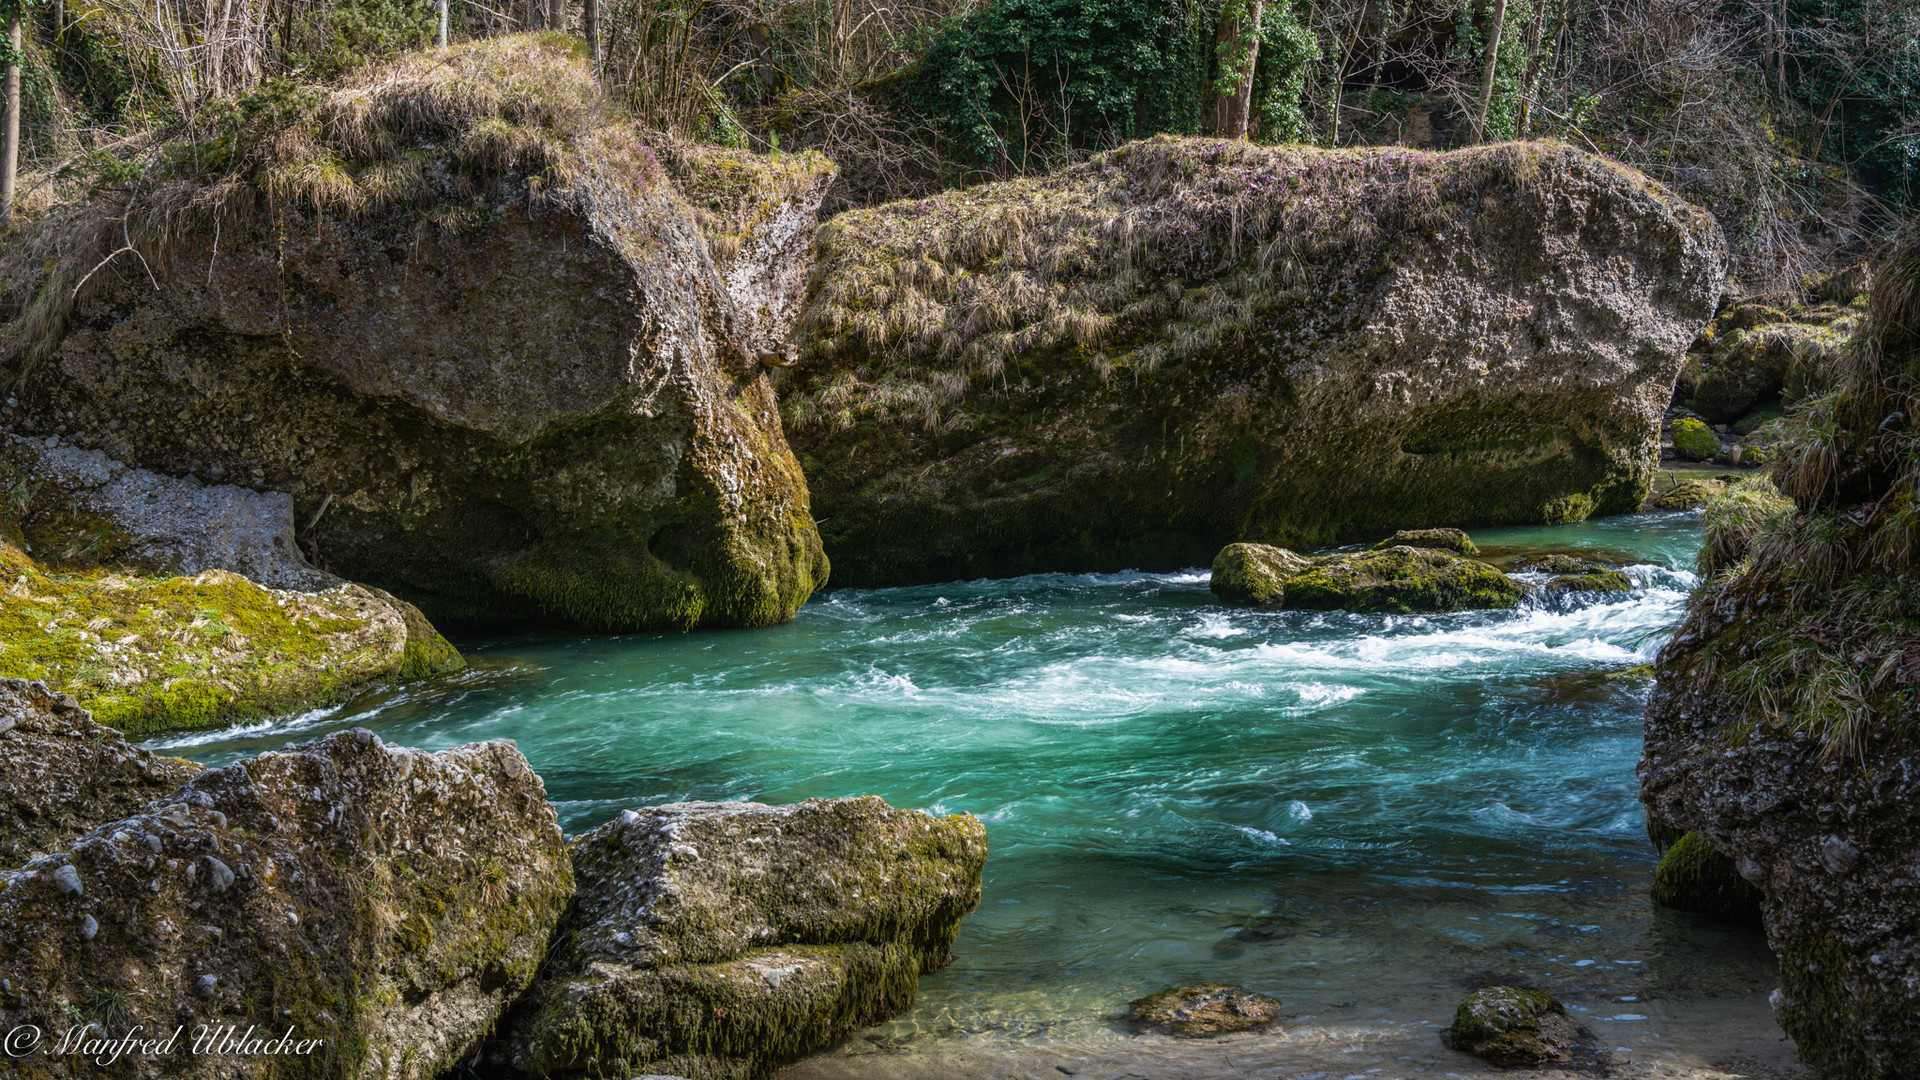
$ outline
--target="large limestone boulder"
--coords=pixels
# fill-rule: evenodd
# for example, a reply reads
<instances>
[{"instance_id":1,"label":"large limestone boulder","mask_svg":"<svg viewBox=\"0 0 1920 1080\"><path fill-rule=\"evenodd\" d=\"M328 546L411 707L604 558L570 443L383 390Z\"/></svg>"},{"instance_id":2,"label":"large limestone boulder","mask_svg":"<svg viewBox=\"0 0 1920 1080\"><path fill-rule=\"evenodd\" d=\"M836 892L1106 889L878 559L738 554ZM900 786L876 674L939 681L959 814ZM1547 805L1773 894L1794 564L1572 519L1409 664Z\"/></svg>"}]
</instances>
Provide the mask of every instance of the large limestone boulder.
<instances>
[{"instance_id":1,"label":"large limestone boulder","mask_svg":"<svg viewBox=\"0 0 1920 1080\"><path fill-rule=\"evenodd\" d=\"M130 746L119 732L94 722L71 696L54 693L43 683L0 677L0 868L15 868L31 858L65 849L69 843L99 824L129 816L148 803L169 794L203 770L200 765Z\"/></svg>"},{"instance_id":2,"label":"large limestone boulder","mask_svg":"<svg viewBox=\"0 0 1920 1080\"><path fill-rule=\"evenodd\" d=\"M784 399L789 436L806 467L839 582L863 585L1011 574L1203 565L1226 543L1252 541L1303 549L1421 527L1557 522L1637 509L1653 476L1658 426L1689 344L1712 314L1724 276L1726 244L1710 217L1634 171L1558 143L1508 144L1435 155L1398 149L1333 150L1163 137L1121 147L1054 175L991 184L838 215L820 230L819 261L799 324L805 353Z\"/></svg>"},{"instance_id":3,"label":"large limestone boulder","mask_svg":"<svg viewBox=\"0 0 1920 1080\"><path fill-rule=\"evenodd\" d=\"M194 157L175 154L129 209L125 199L51 213L0 260L0 373L19 388L0 421L23 435L57 434L135 467L289 493L302 542L320 567L415 602L441 627L546 621L606 630L766 624L788 619L828 572L800 469L786 445L763 358L778 357L805 271L814 212L832 173L822 157L683 150L662 161L638 132L604 107L589 62L561 37L529 34L410 54L334 92L293 97L253 119L218 177L180 176ZM123 213L144 250L80 277L121 244ZM690 175L699 205L683 196L674 169Z\"/></svg>"},{"instance_id":4,"label":"large limestone boulder","mask_svg":"<svg viewBox=\"0 0 1920 1080\"><path fill-rule=\"evenodd\" d=\"M74 1026L72 1006L115 1038L137 1025L146 1032L188 1031L173 1054L131 1054L100 1073L130 1076L422 1079L440 1076L472 1051L534 974L573 890L564 841L539 779L510 742L492 742L433 753L385 745L369 732L355 730L202 773L173 795L0 877L0 941L6 941L7 992L0 994L0 1025L63 1033ZM186 1052L196 1027L290 1031L309 1051L250 1057Z\"/></svg>"},{"instance_id":5,"label":"large limestone boulder","mask_svg":"<svg viewBox=\"0 0 1920 1080\"><path fill-rule=\"evenodd\" d=\"M546 972L517 1013L499 1057L534 1077L569 1075L624 1080L638 1073L676 1074L700 1080L746 1080L912 1006L919 976L945 965L962 918L977 905L987 846L985 829L968 814L939 819L863 797L786 805L684 803L628 812L575 842L573 856L580 894Z\"/></svg>"}]
</instances>

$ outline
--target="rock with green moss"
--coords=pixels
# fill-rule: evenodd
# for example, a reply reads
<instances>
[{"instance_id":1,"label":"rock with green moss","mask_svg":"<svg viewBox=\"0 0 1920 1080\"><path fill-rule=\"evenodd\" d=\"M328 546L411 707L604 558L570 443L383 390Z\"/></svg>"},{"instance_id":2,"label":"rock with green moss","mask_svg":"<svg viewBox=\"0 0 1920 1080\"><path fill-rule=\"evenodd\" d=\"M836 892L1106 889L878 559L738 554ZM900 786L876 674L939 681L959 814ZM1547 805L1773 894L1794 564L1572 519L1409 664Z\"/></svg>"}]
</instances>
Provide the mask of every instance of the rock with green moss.
<instances>
[{"instance_id":1,"label":"rock with green moss","mask_svg":"<svg viewBox=\"0 0 1920 1080\"><path fill-rule=\"evenodd\" d=\"M866 585L1046 572L1203 565L1225 544L1250 539L1300 550L1382 537L1402 528L1559 522L1638 509L1653 476L1656 433L1687 347L1712 313L1724 272L1725 241L1705 214L1634 171L1558 143L1506 144L1435 155L1396 148L1336 150L1164 136L1120 147L1062 171L838 214L820 230L819 262L797 327L804 353L783 396L788 434L806 467L839 582Z\"/></svg>"},{"instance_id":2,"label":"rock with green moss","mask_svg":"<svg viewBox=\"0 0 1920 1080\"><path fill-rule=\"evenodd\" d=\"M1681 418L1672 422L1671 435L1675 452L1684 460L1707 462L1715 461L1721 456L1722 448L1719 438L1707 424L1697 419Z\"/></svg>"},{"instance_id":3,"label":"rock with green moss","mask_svg":"<svg viewBox=\"0 0 1920 1080\"><path fill-rule=\"evenodd\" d=\"M1204 1038L1268 1028L1280 1018L1281 1003L1277 999L1236 986L1216 983L1207 983L1171 989L1130 1002L1127 1014L1128 1021L1137 1030L1165 1034L1180 1038Z\"/></svg>"},{"instance_id":4,"label":"rock with green moss","mask_svg":"<svg viewBox=\"0 0 1920 1080\"><path fill-rule=\"evenodd\" d=\"M833 171L820 155L679 154L666 161L604 98L578 41L559 35L512 35L404 55L327 95L260 113L278 126L221 152L235 155L218 178L190 173L191 146L167 157L183 175L155 178L177 203L135 199L67 208L36 223L0 259L0 311L20 316L0 329L0 366L17 401L0 422L30 436L58 433L136 467L290 493L300 537L321 567L413 602L444 628L555 623L605 630L767 625L789 619L828 573L800 467L786 444L764 356L779 356L807 268L815 211ZM122 217L151 250L152 275L101 272L74 295L78 277L120 243ZM224 207L224 218L179 211L186 204Z\"/></svg>"},{"instance_id":5,"label":"rock with green moss","mask_svg":"<svg viewBox=\"0 0 1920 1080\"><path fill-rule=\"evenodd\" d=\"M1391 537L1373 545L1373 551L1398 546L1406 546L1444 551L1466 556L1479 555L1479 549L1464 531L1454 528L1431 528L1398 531Z\"/></svg>"},{"instance_id":6,"label":"rock with green moss","mask_svg":"<svg viewBox=\"0 0 1920 1080\"><path fill-rule=\"evenodd\" d=\"M535 1077L570 1075L613 1080L648 1072L676 1073L711 1080L748 1080L912 1006L919 976L945 965L962 918L977 905L987 845L984 828L968 814L938 819L866 796L786 805L684 803L627 812L574 843L573 859L580 892L560 945L498 1050L503 1063Z\"/></svg>"},{"instance_id":7,"label":"rock with green moss","mask_svg":"<svg viewBox=\"0 0 1920 1080\"><path fill-rule=\"evenodd\" d=\"M1669 846L1655 869L1652 899L1663 906L1704 915L1725 921L1756 926L1760 925L1761 893L1752 883L1741 877L1733 860L1714 849L1711 843L1695 832L1686 832Z\"/></svg>"},{"instance_id":8,"label":"rock with green moss","mask_svg":"<svg viewBox=\"0 0 1920 1080\"><path fill-rule=\"evenodd\" d=\"M121 733L96 723L72 696L54 692L43 683L0 678L0 868L16 867L33 857L58 851L99 824L129 816L153 800L169 795L203 769L195 763L155 754L129 744Z\"/></svg>"},{"instance_id":9,"label":"rock with green moss","mask_svg":"<svg viewBox=\"0 0 1920 1080\"><path fill-rule=\"evenodd\" d=\"M8 942L9 993L0 999L0 1024L66 1031L77 1005L115 1037L136 1025L151 1033L201 1025L254 1024L315 1042L313 1053L240 1057L179 1053L161 1059L133 1054L88 1075L144 1077L157 1065L169 1076L233 1080L432 1080L470 1057L509 1004L532 979L573 891L565 843L540 780L512 744L501 740L433 753L387 745L364 730L342 733L201 773L173 794L0 878L0 939ZM27 1080L52 1073L27 1066Z\"/></svg>"},{"instance_id":10,"label":"rock with green moss","mask_svg":"<svg viewBox=\"0 0 1920 1080\"><path fill-rule=\"evenodd\" d=\"M1714 320L1710 348L1701 361L1702 372L1691 388L1687 405L1710 422L1729 424L1739 421L1758 405L1777 409L1781 401L1789 404L1823 390L1831 379L1839 351L1858 328L1858 311L1832 304L1783 310L1757 302L1734 304Z\"/></svg>"},{"instance_id":11,"label":"rock with green moss","mask_svg":"<svg viewBox=\"0 0 1920 1080\"><path fill-rule=\"evenodd\" d=\"M1452 1025L1441 1033L1442 1040L1448 1047L1505 1067L1572 1063L1576 1052L1591 1041L1591 1036L1568 1018L1562 1005L1544 992L1508 986L1493 986L1474 991L1457 1010Z\"/></svg>"},{"instance_id":12,"label":"rock with green moss","mask_svg":"<svg viewBox=\"0 0 1920 1080\"><path fill-rule=\"evenodd\" d=\"M1537 590L1542 594L1630 592L1633 587L1632 580L1624 572L1613 569L1595 567L1577 573L1557 575L1538 585Z\"/></svg>"},{"instance_id":13,"label":"rock with green moss","mask_svg":"<svg viewBox=\"0 0 1920 1080\"><path fill-rule=\"evenodd\" d=\"M1268 607L1283 606L1285 581L1310 566L1312 560L1285 549L1262 544L1236 543L1223 547L1213 560L1210 581L1210 590L1227 602Z\"/></svg>"},{"instance_id":14,"label":"rock with green moss","mask_svg":"<svg viewBox=\"0 0 1920 1080\"><path fill-rule=\"evenodd\" d=\"M1322 610L1342 609L1362 613L1430 613L1517 606L1526 593L1521 584L1485 563L1434 550L1403 546L1325 558L1284 582L1286 607Z\"/></svg>"},{"instance_id":15,"label":"rock with green moss","mask_svg":"<svg viewBox=\"0 0 1920 1080\"><path fill-rule=\"evenodd\" d=\"M1723 492L1728 486L1725 482L1715 479L1687 479L1655 494L1646 505L1649 509L1665 511L1679 511L1699 509Z\"/></svg>"}]
</instances>

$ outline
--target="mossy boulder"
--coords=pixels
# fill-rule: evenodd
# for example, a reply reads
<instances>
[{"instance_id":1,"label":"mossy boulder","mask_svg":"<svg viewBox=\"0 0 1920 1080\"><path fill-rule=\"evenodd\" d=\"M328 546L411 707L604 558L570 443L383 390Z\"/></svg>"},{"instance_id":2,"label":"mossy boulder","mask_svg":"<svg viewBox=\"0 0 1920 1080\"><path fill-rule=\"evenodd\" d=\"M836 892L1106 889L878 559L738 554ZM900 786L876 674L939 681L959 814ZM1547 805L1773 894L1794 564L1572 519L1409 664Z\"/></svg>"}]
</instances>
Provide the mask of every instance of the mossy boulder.
<instances>
[{"instance_id":1,"label":"mossy boulder","mask_svg":"<svg viewBox=\"0 0 1920 1080\"><path fill-rule=\"evenodd\" d=\"M1761 894L1755 886L1740 876L1733 860L1714 849L1711 843L1697 833L1689 832L1679 837L1664 853L1654 872L1652 899L1663 906L1704 915L1725 921L1756 926L1761 924Z\"/></svg>"},{"instance_id":2,"label":"mossy boulder","mask_svg":"<svg viewBox=\"0 0 1920 1080\"><path fill-rule=\"evenodd\" d=\"M1715 319L1710 348L1700 360L1701 374L1690 388L1688 407L1712 423L1734 424L1759 405L1777 410L1782 401L1788 404L1824 389L1832 378L1839 351L1858 327L1858 311L1832 304L1786 310L1751 302L1734 305Z\"/></svg>"},{"instance_id":3,"label":"mossy boulder","mask_svg":"<svg viewBox=\"0 0 1920 1080\"><path fill-rule=\"evenodd\" d=\"M646 136L606 106L588 57L565 35L512 35L404 55L299 108L261 111L263 128L221 151L233 171L213 178L187 172L196 147L174 148L175 172L140 188L148 197L72 206L32 224L0 267L0 356L17 404L0 412L0 423L26 435L56 434L140 468L290 493L300 537L318 566L409 600L444 628L560 624L605 631L765 625L789 619L829 572L799 465L786 444L764 356L779 354L807 270L815 210L833 171L819 154L656 153ZM99 272L75 295L79 275L121 244L123 217L147 250L153 273Z\"/></svg>"},{"instance_id":4,"label":"mossy boulder","mask_svg":"<svg viewBox=\"0 0 1920 1080\"><path fill-rule=\"evenodd\" d=\"M0 678L0 869L17 867L33 857L58 851L99 824L129 816L148 803L169 794L203 770L201 765L132 747L120 733L95 722L72 696L53 692L44 683Z\"/></svg>"},{"instance_id":5,"label":"mossy boulder","mask_svg":"<svg viewBox=\"0 0 1920 1080\"><path fill-rule=\"evenodd\" d=\"M116 1037L137 1024L150 1033L203 1025L256 1025L317 1042L313 1053L251 1056L133 1054L88 1075L145 1078L158 1065L164 1075L229 1080L432 1080L470 1057L509 1003L531 981L573 890L563 837L539 779L510 742L484 743L433 753L386 745L367 731L345 732L201 773L174 794L0 877L0 939L7 941L8 994L0 998L0 1024L65 1031L77 1005ZM27 1058L28 1080L54 1074Z\"/></svg>"},{"instance_id":6,"label":"mossy boulder","mask_svg":"<svg viewBox=\"0 0 1920 1080\"><path fill-rule=\"evenodd\" d=\"M1452 528L1432 528L1398 531L1391 537L1373 545L1373 551L1398 546L1406 546L1444 551L1466 556L1479 555L1479 549L1463 530Z\"/></svg>"},{"instance_id":7,"label":"mossy boulder","mask_svg":"<svg viewBox=\"0 0 1920 1080\"><path fill-rule=\"evenodd\" d=\"M986 830L967 814L938 819L866 797L787 805L684 803L628 812L573 843L579 898L546 970L520 1009L496 1055L506 1065L535 1077L568 1075L624 1080L638 1073L671 1073L712 1080L748 1080L912 1006L919 976L945 965L962 918L977 905L986 853Z\"/></svg>"},{"instance_id":8,"label":"mossy boulder","mask_svg":"<svg viewBox=\"0 0 1920 1080\"><path fill-rule=\"evenodd\" d=\"M1557 575L1537 587L1542 594L1627 592L1633 589L1632 580L1622 571L1605 568L1590 568L1578 573Z\"/></svg>"},{"instance_id":9,"label":"mossy boulder","mask_svg":"<svg viewBox=\"0 0 1920 1080\"><path fill-rule=\"evenodd\" d=\"M1724 272L1725 244L1709 217L1633 171L1558 143L1505 144L1437 155L1394 148L1336 150L1163 136L1122 146L1062 171L839 214L820 230L819 261L796 330L804 352L783 395L788 435L805 464L840 583L870 585L1045 572L1203 565L1226 544L1250 539L1300 550L1381 537L1403 528L1560 522L1637 509L1654 474L1654 436L1687 346L1712 313Z\"/></svg>"},{"instance_id":10,"label":"mossy boulder","mask_svg":"<svg viewBox=\"0 0 1920 1080\"><path fill-rule=\"evenodd\" d=\"M1313 561L1288 550L1261 544L1237 543L1223 547L1213 560L1210 582L1211 591L1230 603L1272 607L1282 606L1284 599L1284 584L1287 579L1307 568Z\"/></svg>"},{"instance_id":11,"label":"mossy boulder","mask_svg":"<svg viewBox=\"0 0 1920 1080\"><path fill-rule=\"evenodd\" d=\"M1509 986L1493 986L1475 991L1461 1004L1450 1027L1442 1032L1441 1039L1448 1047L1505 1067L1572 1063L1576 1051L1592 1038L1567 1016L1563 1006L1546 993Z\"/></svg>"},{"instance_id":12,"label":"mossy boulder","mask_svg":"<svg viewBox=\"0 0 1920 1080\"><path fill-rule=\"evenodd\" d=\"M1685 460L1709 462L1719 459L1722 451L1720 440L1710 426L1697 419L1683 417L1675 420L1671 426L1671 435L1675 452Z\"/></svg>"},{"instance_id":13,"label":"mossy boulder","mask_svg":"<svg viewBox=\"0 0 1920 1080\"><path fill-rule=\"evenodd\" d=\"M1268 1028L1280 1018L1281 1004L1278 1000L1237 986L1215 983L1207 983L1171 989L1131 1002L1127 1012L1128 1022L1137 1030L1170 1035L1181 1038L1203 1038Z\"/></svg>"},{"instance_id":14,"label":"mossy boulder","mask_svg":"<svg viewBox=\"0 0 1920 1080\"><path fill-rule=\"evenodd\" d=\"M1284 583L1286 607L1323 610L1341 609L1362 613L1430 613L1516 606L1526 594L1522 585L1487 564L1434 550L1401 546L1381 550L1324 558Z\"/></svg>"},{"instance_id":15,"label":"mossy boulder","mask_svg":"<svg viewBox=\"0 0 1920 1080\"><path fill-rule=\"evenodd\" d=\"M1648 509L1664 511L1679 511L1699 509L1725 491L1728 486L1726 482L1716 479L1687 479L1655 494L1646 505Z\"/></svg>"}]
</instances>

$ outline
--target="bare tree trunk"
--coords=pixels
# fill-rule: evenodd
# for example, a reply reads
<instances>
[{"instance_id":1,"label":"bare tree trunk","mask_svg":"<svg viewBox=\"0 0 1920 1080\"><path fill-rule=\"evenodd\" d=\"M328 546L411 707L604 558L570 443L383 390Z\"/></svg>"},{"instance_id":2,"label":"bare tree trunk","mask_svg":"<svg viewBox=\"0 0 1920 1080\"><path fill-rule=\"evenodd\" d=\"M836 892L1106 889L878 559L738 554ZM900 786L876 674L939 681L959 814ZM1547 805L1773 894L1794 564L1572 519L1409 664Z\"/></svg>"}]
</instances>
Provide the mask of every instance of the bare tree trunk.
<instances>
[{"instance_id":1,"label":"bare tree trunk","mask_svg":"<svg viewBox=\"0 0 1920 1080\"><path fill-rule=\"evenodd\" d=\"M0 229L10 224L15 204L20 132L21 94L21 68L17 62L10 62L6 67L4 83L4 111L0 115ZM20 56L23 45L23 22L18 6L8 21L7 30L10 60Z\"/></svg>"},{"instance_id":2,"label":"bare tree trunk","mask_svg":"<svg viewBox=\"0 0 1920 1080\"><path fill-rule=\"evenodd\" d=\"M1250 124L1253 79L1259 44L1259 30L1265 0L1242 0L1244 7L1232 4L1222 15L1216 37L1216 48L1223 74L1232 78L1233 93L1218 95L1216 103L1215 135L1222 138L1239 139L1247 137Z\"/></svg>"},{"instance_id":3,"label":"bare tree trunk","mask_svg":"<svg viewBox=\"0 0 1920 1080\"><path fill-rule=\"evenodd\" d=\"M762 13L760 18L750 23L747 28L749 43L757 55L756 67L760 83L762 104L770 104L775 97L777 73L773 58L771 39L772 32Z\"/></svg>"},{"instance_id":4,"label":"bare tree trunk","mask_svg":"<svg viewBox=\"0 0 1920 1080\"><path fill-rule=\"evenodd\" d=\"M583 9L583 16L585 24L585 31L589 46L591 58L597 70L601 55L599 0L584 0Z\"/></svg>"},{"instance_id":5,"label":"bare tree trunk","mask_svg":"<svg viewBox=\"0 0 1920 1080\"><path fill-rule=\"evenodd\" d=\"M223 0L221 14L217 30L208 44L209 52L210 75L209 80L210 96L218 98L223 92L224 58L231 21L233 0Z\"/></svg>"},{"instance_id":6,"label":"bare tree trunk","mask_svg":"<svg viewBox=\"0 0 1920 1080\"><path fill-rule=\"evenodd\" d=\"M64 8L64 0L54 0L53 6L54 26L57 33L63 33L65 25Z\"/></svg>"},{"instance_id":7,"label":"bare tree trunk","mask_svg":"<svg viewBox=\"0 0 1920 1080\"><path fill-rule=\"evenodd\" d=\"M567 32L569 21L569 14L566 0L548 0L548 9L546 21L548 28L562 32Z\"/></svg>"},{"instance_id":8,"label":"bare tree trunk","mask_svg":"<svg viewBox=\"0 0 1920 1080\"><path fill-rule=\"evenodd\" d=\"M1532 99L1536 91L1542 59L1545 54L1542 37L1546 7L1546 0L1535 0L1525 39L1525 64L1516 130L1516 136L1523 139L1529 136Z\"/></svg>"},{"instance_id":9,"label":"bare tree trunk","mask_svg":"<svg viewBox=\"0 0 1920 1080\"><path fill-rule=\"evenodd\" d=\"M1484 142L1487 118L1490 108L1498 59L1498 52L1507 0L1495 0L1495 6L1488 36L1481 93L1473 131L1473 140L1476 145Z\"/></svg>"},{"instance_id":10,"label":"bare tree trunk","mask_svg":"<svg viewBox=\"0 0 1920 1080\"><path fill-rule=\"evenodd\" d=\"M436 39L436 44L441 47L446 47L448 43L449 27L449 0L436 0L436 14L437 18Z\"/></svg>"}]
</instances>

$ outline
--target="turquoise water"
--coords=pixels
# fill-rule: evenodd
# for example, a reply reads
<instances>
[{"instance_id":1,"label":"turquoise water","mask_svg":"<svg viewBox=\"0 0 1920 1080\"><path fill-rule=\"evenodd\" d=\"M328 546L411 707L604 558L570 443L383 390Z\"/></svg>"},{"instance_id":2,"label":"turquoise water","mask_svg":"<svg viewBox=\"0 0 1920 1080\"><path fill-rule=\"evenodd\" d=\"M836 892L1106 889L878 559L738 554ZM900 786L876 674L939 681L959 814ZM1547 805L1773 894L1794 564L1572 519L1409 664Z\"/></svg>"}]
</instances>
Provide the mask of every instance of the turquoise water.
<instances>
[{"instance_id":1,"label":"turquoise water","mask_svg":"<svg viewBox=\"0 0 1920 1080\"><path fill-rule=\"evenodd\" d=\"M569 833L589 830L624 807L687 799L782 801L870 793L937 813L970 812L987 824L992 848L982 906L966 923L952 968L923 982L922 1007L840 1054L881 1050L895 1072L916 1052L991 1056L1022 1040L1120 1037L1110 1019L1131 998L1185 981L1234 981L1281 997L1294 1030L1338 1034L1420 1029L1423 1048L1468 987L1511 980L1550 988L1633 1054L1686 1044L1698 1002L1737 1002L1731 1023L1762 1031L1771 970L1757 939L1653 908L1644 897L1653 860L1634 792L1646 680L1608 675L1650 660L1685 605L1698 518L1670 515L1475 534L1489 553L1583 547L1630 565L1634 593L1498 612L1409 617L1234 610L1213 601L1205 573L1063 575L831 594L815 599L792 624L760 631L612 637L558 636L464 643L477 668L453 682L281 722L154 743L214 764L354 725L394 742L437 748L496 737L514 738L544 778Z\"/></svg>"}]
</instances>

